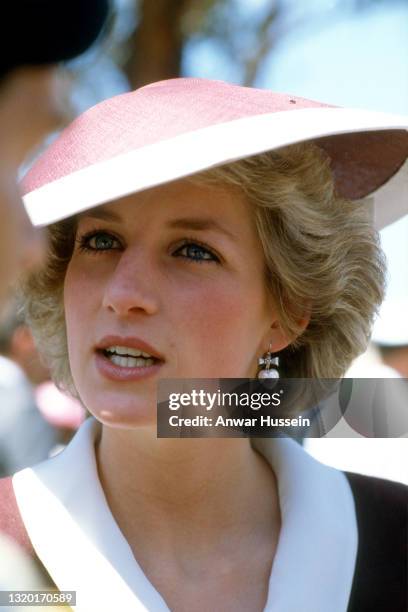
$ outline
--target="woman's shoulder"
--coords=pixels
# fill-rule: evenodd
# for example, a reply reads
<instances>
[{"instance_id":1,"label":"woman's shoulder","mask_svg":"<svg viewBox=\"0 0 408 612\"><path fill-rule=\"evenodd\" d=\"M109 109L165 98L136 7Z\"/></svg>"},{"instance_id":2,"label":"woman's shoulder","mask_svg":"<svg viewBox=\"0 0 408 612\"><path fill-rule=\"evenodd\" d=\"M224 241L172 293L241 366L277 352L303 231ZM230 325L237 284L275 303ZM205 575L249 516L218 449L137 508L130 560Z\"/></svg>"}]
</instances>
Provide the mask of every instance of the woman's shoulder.
<instances>
[{"instance_id":1,"label":"woman's shoulder","mask_svg":"<svg viewBox=\"0 0 408 612\"><path fill-rule=\"evenodd\" d=\"M408 500L408 486L402 483L375 477L349 472L344 472L347 478L354 496L357 510L362 506L367 506L367 510L371 509L370 514L389 512L391 509L395 512L400 512L402 517L406 520L407 516L406 512ZM382 502L379 508L375 503L377 500Z\"/></svg>"},{"instance_id":2,"label":"woman's shoulder","mask_svg":"<svg viewBox=\"0 0 408 612\"><path fill-rule=\"evenodd\" d=\"M354 499L357 521L360 534L375 535L378 542L380 536L386 539L394 536L401 538L401 535L406 534L408 526L408 486L399 482L353 473L345 473L350 486Z\"/></svg>"},{"instance_id":3,"label":"woman's shoulder","mask_svg":"<svg viewBox=\"0 0 408 612\"><path fill-rule=\"evenodd\" d=\"M12 481L12 477L0 478L0 534L7 536L15 542L30 555L34 556L35 553L20 513L13 487Z\"/></svg>"},{"instance_id":4,"label":"woman's shoulder","mask_svg":"<svg viewBox=\"0 0 408 612\"><path fill-rule=\"evenodd\" d=\"M346 474L354 499L358 529L358 549L354 579L350 602L349 612L359 612L366 609L372 612L388 610L391 601L393 612L405 612L408 605L407 597L408 589L408 552L407 548L408 524L408 487L403 484L378 478L351 473Z\"/></svg>"}]
</instances>

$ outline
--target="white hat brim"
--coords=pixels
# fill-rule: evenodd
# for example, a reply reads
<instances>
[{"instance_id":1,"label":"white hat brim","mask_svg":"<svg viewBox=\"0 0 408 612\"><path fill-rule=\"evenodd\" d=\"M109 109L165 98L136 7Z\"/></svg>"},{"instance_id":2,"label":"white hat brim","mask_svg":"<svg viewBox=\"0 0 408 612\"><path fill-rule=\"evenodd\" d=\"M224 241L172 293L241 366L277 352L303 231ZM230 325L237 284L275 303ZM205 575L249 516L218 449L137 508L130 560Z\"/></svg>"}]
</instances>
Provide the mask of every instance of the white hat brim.
<instances>
[{"instance_id":1,"label":"white hat brim","mask_svg":"<svg viewBox=\"0 0 408 612\"><path fill-rule=\"evenodd\" d=\"M329 108L308 108L285 112L278 112L256 115L213 125L133 150L85 167L46 184L26 194L23 198L27 212L33 224L37 226L46 225L116 199L243 158L297 143L340 134L387 130L408 130L408 117L355 109ZM387 183L373 193L375 213L375 225L379 229L408 213L408 200L406 186L408 166L406 162Z\"/></svg>"}]
</instances>

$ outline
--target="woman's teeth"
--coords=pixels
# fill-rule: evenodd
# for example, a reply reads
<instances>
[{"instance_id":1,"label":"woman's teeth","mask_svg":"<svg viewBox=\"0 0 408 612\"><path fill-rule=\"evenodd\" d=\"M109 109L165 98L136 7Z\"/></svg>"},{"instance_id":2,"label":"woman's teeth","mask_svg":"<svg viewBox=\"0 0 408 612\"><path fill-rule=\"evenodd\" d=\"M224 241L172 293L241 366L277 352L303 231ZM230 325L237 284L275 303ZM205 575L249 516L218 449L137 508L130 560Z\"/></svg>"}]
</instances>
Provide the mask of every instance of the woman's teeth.
<instances>
[{"instance_id":1,"label":"woman's teeth","mask_svg":"<svg viewBox=\"0 0 408 612\"><path fill-rule=\"evenodd\" d=\"M107 356L112 363L121 367L126 367L130 368L139 367L145 367L150 366L154 364L154 360L150 358L123 356L113 354Z\"/></svg>"},{"instance_id":2,"label":"woman's teeth","mask_svg":"<svg viewBox=\"0 0 408 612\"><path fill-rule=\"evenodd\" d=\"M105 355L111 362L118 366L131 368L138 367L147 367L152 365L156 362L149 354L139 350L128 347L116 346L105 348Z\"/></svg>"}]
</instances>

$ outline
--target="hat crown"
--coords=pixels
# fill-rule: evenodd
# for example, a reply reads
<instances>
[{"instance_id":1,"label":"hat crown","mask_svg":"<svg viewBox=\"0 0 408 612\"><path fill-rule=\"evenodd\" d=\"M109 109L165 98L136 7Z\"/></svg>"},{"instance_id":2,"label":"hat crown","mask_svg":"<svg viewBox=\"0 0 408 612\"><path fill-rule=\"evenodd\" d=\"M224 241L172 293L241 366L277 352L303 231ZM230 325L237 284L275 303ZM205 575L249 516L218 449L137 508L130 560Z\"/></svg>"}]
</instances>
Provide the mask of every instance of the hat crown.
<instances>
[{"instance_id":1,"label":"hat crown","mask_svg":"<svg viewBox=\"0 0 408 612\"><path fill-rule=\"evenodd\" d=\"M219 81L196 78L176 78L150 84L131 92L115 96L90 108L73 121L50 146L44 154L22 180L21 187L24 194L85 167L133 150L213 125L260 114L328 106L324 104L285 94L235 85Z\"/></svg>"}]
</instances>

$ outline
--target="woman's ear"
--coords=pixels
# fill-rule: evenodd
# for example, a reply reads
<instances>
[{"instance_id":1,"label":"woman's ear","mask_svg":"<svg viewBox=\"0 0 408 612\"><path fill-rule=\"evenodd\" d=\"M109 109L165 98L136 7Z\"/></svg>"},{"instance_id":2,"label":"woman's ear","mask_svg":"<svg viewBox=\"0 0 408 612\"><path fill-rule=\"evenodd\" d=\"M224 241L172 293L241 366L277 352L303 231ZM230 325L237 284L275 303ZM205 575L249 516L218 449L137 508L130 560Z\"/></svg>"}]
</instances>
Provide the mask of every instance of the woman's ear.
<instances>
[{"instance_id":1,"label":"woman's ear","mask_svg":"<svg viewBox=\"0 0 408 612\"><path fill-rule=\"evenodd\" d=\"M284 330L279 319L275 318L271 324L265 336L265 351L270 349L272 353L276 353L282 350L288 346L305 330L309 323L311 315L310 310L300 319L296 321L297 326L299 331L297 335L290 335Z\"/></svg>"},{"instance_id":2,"label":"woman's ear","mask_svg":"<svg viewBox=\"0 0 408 612\"><path fill-rule=\"evenodd\" d=\"M285 348L290 344L291 340L286 333L282 327L280 322L276 319L269 328L265 338L264 344L264 348L265 352L270 350L273 354L279 352Z\"/></svg>"}]
</instances>

